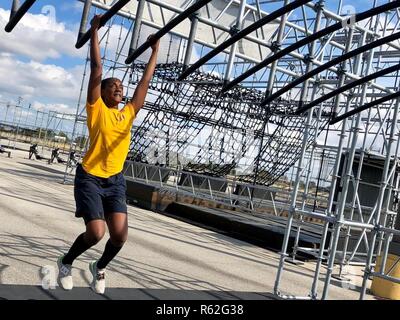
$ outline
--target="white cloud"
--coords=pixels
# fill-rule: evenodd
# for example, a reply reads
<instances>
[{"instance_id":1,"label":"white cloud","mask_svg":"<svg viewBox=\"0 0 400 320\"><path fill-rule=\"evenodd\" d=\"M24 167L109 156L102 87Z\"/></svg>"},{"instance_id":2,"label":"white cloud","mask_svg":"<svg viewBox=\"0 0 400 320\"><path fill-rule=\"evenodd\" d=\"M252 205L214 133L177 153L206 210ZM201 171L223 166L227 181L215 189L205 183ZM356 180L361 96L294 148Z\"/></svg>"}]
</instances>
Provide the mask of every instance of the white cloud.
<instances>
[{"instance_id":1,"label":"white cloud","mask_svg":"<svg viewBox=\"0 0 400 320\"><path fill-rule=\"evenodd\" d=\"M51 104L52 103L47 104L36 101L32 103L32 108L37 111L57 111L63 113L63 112L68 113L72 113L74 110L68 105L59 103Z\"/></svg>"},{"instance_id":2,"label":"white cloud","mask_svg":"<svg viewBox=\"0 0 400 320\"><path fill-rule=\"evenodd\" d=\"M80 89L83 66L77 66L70 70L65 69L59 66L47 64L43 64L35 61L25 62L18 60L11 56L0 54L0 91L4 95L11 96L20 96L26 101L30 101L34 99L53 100L61 100L66 103L74 105L77 101Z\"/></svg>"},{"instance_id":3,"label":"white cloud","mask_svg":"<svg viewBox=\"0 0 400 320\"><path fill-rule=\"evenodd\" d=\"M4 53L15 54L20 54L38 61L43 61L48 58L59 58L63 55L84 58L87 50L77 50L74 46L76 39L78 30L72 30L67 28L64 23L57 22L51 15L38 14L36 15L28 13L24 16L11 33L5 33L4 28L9 18L10 12L0 8L0 36L2 40L0 42L0 51Z\"/></svg>"}]
</instances>

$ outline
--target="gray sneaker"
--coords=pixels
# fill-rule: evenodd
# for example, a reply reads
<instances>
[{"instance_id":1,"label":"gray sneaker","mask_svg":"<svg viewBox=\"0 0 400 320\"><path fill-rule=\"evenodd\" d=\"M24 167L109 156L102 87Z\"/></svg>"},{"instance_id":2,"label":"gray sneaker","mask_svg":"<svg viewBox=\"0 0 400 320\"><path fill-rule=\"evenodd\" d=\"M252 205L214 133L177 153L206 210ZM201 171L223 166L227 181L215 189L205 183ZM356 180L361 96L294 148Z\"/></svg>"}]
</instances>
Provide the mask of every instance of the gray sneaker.
<instances>
[{"instance_id":1,"label":"gray sneaker","mask_svg":"<svg viewBox=\"0 0 400 320\"><path fill-rule=\"evenodd\" d=\"M97 261L93 261L89 263L89 269L93 277L93 279L91 285L92 290L99 294L104 294L105 290L105 269L98 269L97 266Z\"/></svg>"},{"instance_id":2,"label":"gray sneaker","mask_svg":"<svg viewBox=\"0 0 400 320\"><path fill-rule=\"evenodd\" d=\"M72 267L71 265L63 264L62 261L64 257L64 255L63 255L58 258L57 263L59 271L58 276L58 281L61 287L65 290L71 290L73 287L72 271Z\"/></svg>"}]
</instances>

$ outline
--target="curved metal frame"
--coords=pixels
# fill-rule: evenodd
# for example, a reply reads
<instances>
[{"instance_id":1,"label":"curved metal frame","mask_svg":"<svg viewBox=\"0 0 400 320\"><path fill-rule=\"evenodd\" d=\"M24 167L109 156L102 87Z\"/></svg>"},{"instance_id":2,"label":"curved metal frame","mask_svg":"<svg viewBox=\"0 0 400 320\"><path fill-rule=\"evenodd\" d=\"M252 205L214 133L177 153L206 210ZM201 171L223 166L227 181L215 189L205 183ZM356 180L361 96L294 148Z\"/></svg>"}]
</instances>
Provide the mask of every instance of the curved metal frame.
<instances>
[{"instance_id":1,"label":"curved metal frame","mask_svg":"<svg viewBox=\"0 0 400 320\"><path fill-rule=\"evenodd\" d=\"M296 110L295 115L299 115L304 112L321 103L338 95L355 87L366 83L370 81L385 75L392 73L392 72L400 70L400 64L398 64L385 69L384 69L352 82L344 86L332 91L327 94Z\"/></svg>"},{"instance_id":2,"label":"curved metal frame","mask_svg":"<svg viewBox=\"0 0 400 320\"><path fill-rule=\"evenodd\" d=\"M166 34L176 26L184 20L193 14L201 8L212 1L210 0L199 0L176 17L170 21L161 29L154 34L152 41L147 41L129 55L125 61L125 64L130 64L146 50L156 41Z\"/></svg>"},{"instance_id":3,"label":"curved metal frame","mask_svg":"<svg viewBox=\"0 0 400 320\"><path fill-rule=\"evenodd\" d=\"M351 116L368 109L374 107L378 105L397 98L400 98L400 91L399 91L392 94L388 95L359 107L356 108L331 120L329 123L331 125L335 124Z\"/></svg>"},{"instance_id":4,"label":"curved metal frame","mask_svg":"<svg viewBox=\"0 0 400 320\"><path fill-rule=\"evenodd\" d=\"M239 32L218 46L207 54L201 58L195 63L188 68L179 76L178 81L182 81L184 79L192 73L201 66L221 52L241 39L242 39L247 35L268 23L269 23L283 15L311 1L312 0L296 0L285 6L275 11L252 24Z\"/></svg>"},{"instance_id":5,"label":"curved metal frame","mask_svg":"<svg viewBox=\"0 0 400 320\"><path fill-rule=\"evenodd\" d=\"M223 93L231 89L236 85L255 73L286 55L314 41L330 34L343 28L342 21L326 28L299 41L289 46L275 54L267 58L258 64L251 68L235 79L228 83L222 88L221 93ZM383 5L358 14L355 17L355 21L358 22L387 11L400 7L400 0L397 0Z\"/></svg>"},{"instance_id":6,"label":"curved metal frame","mask_svg":"<svg viewBox=\"0 0 400 320\"><path fill-rule=\"evenodd\" d=\"M127 3L131 1L132 0L120 0L114 4L106 13L104 13L100 20L100 26L99 28L103 27L112 17L118 13L118 11L122 9ZM89 41L90 37L90 29L84 33L78 40L75 46L78 50L82 47Z\"/></svg>"},{"instance_id":7,"label":"curved metal frame","mask_svg":"<svg viewBox=\"0 0 400 320\"><path fill-rule=\"evenodd\" d=\"M15 11L14 10L17 6L18 2L14 0L13 5L13 9L11 12L11 16L9 21L5 27L5 31L9 33L10 32L11 32L22 18L30 8L36 1L37 0L25 0L23 4Z\"/></svg>"},{"instance_id":8,"label":"curved metal frame","mask_svg":"<svg viewBox=\"0 0 400 320\"><path fill-rule=\"evenodd\" d=\"M351 51L332 60L304 75L296 79L292 82L265 99L259 105L264 106L281 96L288 91L298 85L318 74L330 68L331 67L349 59L357 55L368 51L372 49L396 40L400 39L400 32L396 33L372 42Z\"/></svg>"}]
</instances>

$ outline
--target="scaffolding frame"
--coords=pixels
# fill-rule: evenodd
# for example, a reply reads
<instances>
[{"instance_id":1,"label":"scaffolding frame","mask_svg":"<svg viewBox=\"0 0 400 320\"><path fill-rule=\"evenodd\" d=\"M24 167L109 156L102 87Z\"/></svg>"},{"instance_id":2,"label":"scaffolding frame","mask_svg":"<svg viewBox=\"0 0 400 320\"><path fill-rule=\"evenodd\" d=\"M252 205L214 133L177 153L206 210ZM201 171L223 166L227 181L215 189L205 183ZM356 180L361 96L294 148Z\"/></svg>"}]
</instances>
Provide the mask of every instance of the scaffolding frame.
<instances>
[{"instance_id":1,"label":"scaffolding frame","mask_svg":"<svg viewBox=\"0 0 400 320\"><path fill-rule=\"evenodd\" d=\"M77 48L87 41L86 25L91 11L107 10L102 41L105 73L120 76L124 82L127 96L132 92L143 70L143 63L131 61L150 47L150 42L139 43L142 27L157 28L156 37L168 36L166 62L159 65L145 107L145 119L134 131L132 146L147 138L143 153L147 161L127 162L127 176L130 169L132 178L150 184L158 184L170 192L189 194L221 204L228 204L251 214L262 208L270 208L274 215L288 215L274 290L275 295L285 298L310 299L327 299L335 267L339 267L339 279L342 278L344 267L351 264L365 266L359 299L365 299L370 276L377 277L400 283L385 270L392 237L400 234L394 227L398 209L399 169L399 76L400 26L399 13L400 1L372 1L366 11L348 17L343 14L341 0L334 12L330 0L295 1L285 0L255 1L251 5L245 0L226 1L220 12L209 12L209 1L189 1L182 8L177 1L140 0L135 14L118 10L129 1L79 0L85 2ZM286 263L295 262L302 252L316 257L314 277L309 294L283 293L281 289ZM146 3L174 13L174 18L161 24L143 19L143 13ZM318 249L299 246L299 239L310 219L320 236ZM244 39L269 50L270 55L258 59L239 52L239 42ZM73 136L85 121L82 99L86 77L86 67L75 118ZM196 40L199 23L211 27L214 43ZM259 199L253 194L256 187L268 193L276 192L286 196L284 201ZM379 171L379 181L363 181L363 176L372 162ZM190 165L172 164L171 157L186 150L190 153L186 156ZM184 89L196 104L185 110L178 98ZM361 201L366 186L376 189L376 196L369 205ZM275 23L279 26L269 39L260 28L263 23ZM188 35L172 28L185 19L192 19ZM232 10L237 10L237 17L228 25L221 24L221 18ZM115 27L120 28L116 47L110 50L108 46ZM318 291L324 261L327 265L322 295ZM217 181L228 186L225 191L212 189L212 183ZM218 31L228 34L229 38L220 44L217 40ZM254 16L254 24L245 27L244 22L247 16ZM374 270L375 261L379 255L382 259L381 269ZM64 183L71 177L70 163L66 167ZM190 65L194 48L201 58ZM163 169L171 173L172 181L164 181ZM18 1L14 1L15 25L23 14L15 14ZM238 196L232 192L238 183L242 185ZM134 175L133 165L142 167L138 175ZM201 103L207 111L203 114L197 114ZM202 135L207 138L197 144L193 141ZM294 247L289 247L290 238L294 231ZM159 126L154 127L156 135L150 129L160 117ZM203 16L198 10L204 7L207 13ZM196 188L194 180L203 182ZM33 2L27 0L25 10ZM178 50L173 46L179 42Z\"/></svg>"},{"instance_id":2,"label":"scaffolding frame","mask_svg":"<svg viewBox=\"0 0 400 320\"><path fill-rule=\"evenodd\" d=\"M265 88L265 100L260 103L274 109L273 103L284 93L289 92L288 102L293 103L293 114L304 118L304 129L299 158L291 170L295 180L286 191L282 187L260 185L256 177L251 184L245 183L240 195L234 195L232 191L236 182L235 177L215 177L168 166L172 181L163 181L164 168L151 163L127 162L126 175L148 184L157 185L167 192L193 196L220 204L228 204L245 212L256 212L257 208L272 208L273 215L287 214L287 223L274 292L281 297L316 299L320 297L317 289L324 260L328 262L321 299L327 299L335 265L339 266L341 275L345 266L350 264L366 266L360 298L365 298L368 277L373 276L392 279L381 270L373 272L373 261L379 254L379 250L384 249L383 256L386 260L391 236L384 236L398 233L392 228L397 209L385 194L398 194L398 119L395 115L398 108L396 92L399 84L398 73L398 60L396 54L399 22L392 28L389 23L381 24L380 19L387 22L394 19L400 3L395 1L373 6L364 12L356 15L356 23L353 28L345 29L341 27L344 19L340 14L341 7L336 14L326 9L325 1L310 1L301 6L302 19L288 20L292 10L280 10L284 15L273 20L281 26L273 39L262 44L271 49L271 56L262 61L255 61L236 52L233 39L240 40L240 29L232 37L229 43L207 47L214 51L204 54L197 64L188 67L188 55L182 54L183 70L173 82L177 85L194 79L186 79L196 68L222 74L216 80L222 94L228 94L240 81L245 88ZM285 265L288 261L288 241L293 230L296 235L291 260L296 263L298 254L306 252L316 257L315 276L308 296L302 296L280 293L280 287ZM384 163L377 202L370 208L359 201L359 191L365 158L379 153ZM303 248L297 245L304 225L314 218L316 228L322 233L319 249ZM214 129L229 122L229 117L220 117L211 127L211 132L202 147L202 154L209 152L207 145L216 150L221 143L221 135L213 133ZM192 17L191 35L185 42L205 48L205 44L194 40L197 22L207 23L216 28L228 30L208 17L197 16ZM270 193L277 190L291 199L282 202L254 198L251 191L254 185ZM259 17L266 16L258 0L256 8L243 1L235 1L242 8L235 25L240 27L244 14L255 11ZM332 178L317 181L330 191L321 196L317 186L314 195L310 195L315 167L319 167L319 179L322 171ZM254 140L253 167L261 162L269 139ZM142 17L120 13L124 18L137 19L140 24L130 26L136 36L132 36L131 43L138 43L137 30L143 22ZM145 43L137 53L131 45L129 54L124 53L120 44L116 56L126 58L143 52L143 46L150 46ZM152 0L148 2L181 14L185 9ZM354 230L361 230L355 248L349 249L349 242ZM229 186L224 193L211 187L215 179ZM327 137L335 133L340 133L338 146L329 145ZM163 137L166 147L172 141L179 141L180 136ZM149 102L144 109L157 114L160 110ZM362 112L347 114L358 106L366 106L367 114ZM103 1L92 1L96 8L109 9ZM222 63L205 57L219 56L226 55ZM359 158L357 172L353 173L353 164L356 154ZM390 85L382 85L378 80L386 77L391 80ZM109 60L113 65L123 69L123 62ZM307 8L311 8L316 13L314 17L306 16ZM141 172L135 177L133 165L142 167ZM166 22L167 29L161 30L182 37L171 30ZM344 235L344 246L339 248L339 238ZM178 185L179 178L183 173L186 182ZM325 143L318 142L321 134L325 132ZM383 147L378 153L374 148L383 141ZM267 124L260 130L268 136L268 130ZM347 167L340 164L342 157L346 157ZM259 42L243 31L242 36ZM329 164L323 165L325 158L330 156ZM201 178L200 187L192 182ZM353 195L348 199L348 191L351 186ZM377 106L374 102L380 98L382 103ZM140 68L134 68L129 71L141 72ZM286 5L293 3L289 1L279 1ZM246 161L245 166L251 168L252 164ZM361 242L365 246L364 250L359 249ZM235 80L225 81L233 75ZM335 194L339 185L342 191ZM191 139L185 147L191 146ZM362 217L360 222L355 217Z\"/></svg>"}]
</instances>

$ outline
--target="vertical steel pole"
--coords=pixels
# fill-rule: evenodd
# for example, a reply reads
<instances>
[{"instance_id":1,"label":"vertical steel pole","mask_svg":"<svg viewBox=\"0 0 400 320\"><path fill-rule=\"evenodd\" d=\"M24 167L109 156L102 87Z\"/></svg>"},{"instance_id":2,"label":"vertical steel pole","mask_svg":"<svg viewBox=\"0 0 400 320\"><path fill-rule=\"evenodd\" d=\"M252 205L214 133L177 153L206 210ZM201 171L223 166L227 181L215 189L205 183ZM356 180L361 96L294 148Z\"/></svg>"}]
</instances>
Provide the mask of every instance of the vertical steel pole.
<instances>
[{"instance_id":1,"label":"vertical steel pole","mask_svg":"<svg viewBox=\"0 0 400 320\"><path fill-rule=\"evenodd\" d=\"M316 33L318 32L320 27L323 9L325 0L319 0L317 7L317 11L315 23L313 32ZM300 236L301 232L301 226L303 222L303 216L304 215L300 214L299 224L297 228L292 257L294 262L297 253L297 249ZM314 57L316 42L314 41L310 46L306 69L305 73L310 73L312 66L312 61ZM300 99L300 104L307 100L309 82L308 80L303 83ZM310 168L308 171L303 193L302 210L305 205L305 200L306 194L308 190L308 184L310 176ZM307 144L308 140L309 132L312 126L312 116L308 117L307 122L305 129L304 135L307 135L307 140L303 141ZM314 83L312 94L310 101L312 101L315 99L318 87L318 83ZM314 110L314 107L307 112L312 115ZM301 157L304 158L306 150L306 147L304 150L304 155L302 152ZM313 152L310 156L313 157ZM309 165L311 165L311 158ZM303 171L305 168L300 169ZM318 124L316 122L316 127ZM318 129L315 130L318 131Z\"/></svg>"},{"instance_id":2,"label":"vertical steel pole","mask_svg":"<svg viewBox=\"0 0 400 320\"><path fill-rule=\"evenodd\" d=\"M139 37L139 34L142 22L143 15L145 3L147 1L143 0L138 0L138 5L136 13L135 21L132 33L131 42L130 44L128 56L129 56L136 50Z\"/></svg>"},{"instance_id":3,"label":"vertical steel pole","mask_svg":"<svg viewBox=\"0 0 400 320\"><path fill-rule=\"evenodd\" d=\"M336 187L338 181L340 166L341 158L344 146L344 144L346 137L347 118L342 123L341 131L339 140L339 144L337 150L334 167L332 175L331 187L331 191L329 195L327 209L326 213L328 217L332 217L333 213L332 211ZM321 239L319 252L311 291L311 297L316 300L318 293L318 288L317 290L321 266L324 258L324 251L328 234L329 228L329 222L324 222L324 225ZM353 38L354 30L350 28L348 36L345 49L345 53L349 51L353 42ZM341 102L341 94L335 98L334 114L336 114ZM345 108L346 112L349 110L352 98L350 95L347 99ZM345 67L345 63L343 63L341 67L343 73ZM343 82L344 80L344 72L342 75Z\"/></svg>"},{"instance_id":4,"label":"vertical steel pole","mask_svg":"<svg viewBox=\"0 0 400 320\"><path fill-rule=\"evenodd\" d=\"M279 287L280 283L285 261L287 256L288 256L287 252L289 241L291 231L295 213L296 209L296 203L301 177L303 170L304 157L306 152L309 133L310 128L313 115L313 109L308 111L308 112L303 139L301 153L296 172L296 178L293 191L292 192L289 209L288 218L287 224L281 251L279 264L276 278L274 288L274 293L280 296ZM317 14L315 25L315 30L318 30L320 25L324 3L324 0L320 0L320 5L318 9ZM312 65L312 56L314 53L316 43L314 41L310 48L310 58L307 62L306 73L310 72ZM300 102L305 98L308 91L308 85L309 81L306 81L302 89Z\"/></svg>"},{"instance_id":5,"label":"vertical steel pole","mask_svg":"<svg viewBox=\"0 0 400 320\"><path fill-rule=\"evenodd\" d=\"M86 0L84 4L84 6L81 19L79 32L78 36L77 41L86 33L87 24L90 11L92 3L92 0Z\"/></svg>"},{"instance_id":6,"label":"vertical steel pole","mask_svg":"<svg viewBox=\"0 0 400 320\"><path fill-rule=\"evenodd\" d=\"M353 133L352 142L347 161L346 172L343 181L343 187L339 203L339 207L336 213L336 221L334 225L334 231L331 243L330 253L322 299L325 300L328 296L329 288L334 266L336 253L340 235L341 227L342 228L349 183L352 176L352 167L354 160L358 139L360 130L361 118L361 113L358 113L355 123L352 129ZM369 74L372 64L374 50L370 50L367 65L365 70L365 74ZM368 84L364 84L362 94L359 105L364 105L367 95ZM363 39L366 39L366 34L364 32Z\"/></svg>"},{"instance_id":7,"label":"vertical steel pole","mask_svg":"<svg viewBox=\"0 0 400 320\"><path fill-rule=\"evenodd\" d=\"M13 0L12 7L10 14L10 20L14 17L20 6L20 1L18 0Z\"/></svg>"},{"instance_id":8,"label":"vertical steel pole","mask_svg":"<svg viewBox=\"0 0 400 320\"><path fill-rule=\"evenodd\" d=\"M362 170L364 162L365 154L367 150L366 146L367 142L369 128L371 116L371 110L369 110L368 115L362 146L360 148L360 155L358 167L356 176L354 180L355 182L353 188L353 198L351 201L351 205L348 220L352 221L354 217L355 204L357 199L359 186L360 185ZM347 231L344 242L342 254L342 258L340 262L340 267L339 276L341 276L343 270L343 266L347 263L346 259L348 247L352 229L351 226L347 226ZM356 63L357 69L359 68L361 59L357 56ZM350 262L352 258L355 254L357 250L357 246L356 246L348 262ZM364 213L360 212L360 216ZM361 236L362 238L364 233L363 232Z\"/></svg>"},{"instance_id":9,"label":"vertical steel pole","mask_svg":"<svg viewBox=\"0 0 400 320\"><path fill-rule=\"evenodd\" d=\"M384 212L385 212L385 216L382 225L386 227L389 203L391 197L393 186L394 178L396 174L396 170L398 167L398 159L397 155L399 150L400 144L399 134L398 133L392 136L395 142L396 140L396 147L395 151L393 155L393 166L390 172L390 178L389 187L387 191L387 194ZM386 239L383 238L383 231L379 239L377 252L380 253L381 251L382 242L385 241L384 246L382 257L381 272L379 273L384 274L386 269L387 257L389 253L390 244L393 238L396 242L398 237L394 236L391 234L387 234ZM398 229L398 226L394 220L394 225L389 226L395 229ZM400 100L397 100L396 103L399 104ZM393 136L398 136L396 138Z\"/></svg>"},{"instance_id":10,"label":"vertical steel pole","mask_svg":"<svg viewBox=\"0 0 400 320\"><path fill-rule=\"evenodd\" d=\"M285 30L287 22L288 14L284 14L282 18L279 26L279 30L276 42L273 44L272 49L273 50L272 54L276 54L280 49L282 40L283 40ZM272 92L277 68L278 64L278 61L274 61L271 66L268 82L268 86L265 95L267 98ZM289 2L289 0L285 0L284 4L282 5L286 6Z\"/></svg>"},{"instance_id":11,"label":"vertical steel pole","mask_svg":"<svg viewBox=\"0 0 400 320\"><path fill-rule=\"evenodd\" d=\"M86 60L83 74L82 78L80 91L75 114L74 126L72 131L71 138L70 146L68 156L68 160L66 161L66 165L64 173L63 182L65 184L67 180L68 173L68 169L71 165L72 168L71 162L71 158L70 155L72 151L74 146L74 142L75 134L77 130L77 124L79 120L80 112L81 101L83 96L84 85L86 77L88 65L90 60L89 57L89 48L88 46ZM80 140L78 144L81 144ZM80 149L83 149L80 147L79 145ZM77 149L75 146L75 150Z\"/></svg>"},{"instance_id":12,"label":"vertical steel pole","mask_svg":"<svg viewBox=\"0 0 400 320\"><path fill-rule=\"evenodd\" d=\"M229 81L232 72L234 61L236 57L236 54L238 42L235 42L231 47L227 65L224 77L225 81ZM241 0L240 5L239 11L239 15L238 15L235 27L236 31L240 31L241 27L242 28L244 12L246 7L246 0Z\"/></svg>"},{"instance_id":13,"label":"vertical steel pole","mask_svg":"<svg viewBox=\"0 0 400 320\"><path fill-rule=\"evenodd\" d=\"M388 213L389 203L388 203L391 197L392 187L392 186L394 179L395 173L393 173L392 177L391 175L390 187L389 187L387 200L385 205L383 222L382 226L386 227ZM379 235L378 244L378 248L377 252L379 253L381 251L382 247L383 237L383 233ZM385 35L387 31L388 23L388 17L386 14L386 20L384 26L383 35ZM396 157L397 153L395 153L394 160L394 167L396 163ZM381 55L379 58L379 64L381 61ZM398 149L398 143L397 145L396 152ZM399 76L397 73L397 81Z\"/></svg>"},{"instance_id":14,"label":"vertical steel pole","mask_svg":"<svg viewBox=\"0 0 400 320\"><path fill-rule=\"evenodd\" d=\"M351 213L350 220L352 220L355 201L355 197L356 197L361 173L361 169L363 164L364 154L366 150L366 144L371 115L371 111L369 111L368 115L366 131L364 137L363 143L357 176L356 180L356 184L354 188L354 197L353 197ZM349 238L350 234L350 227L348 227L348 232L346 236L345 243L343 251L343 255L340 267L342 269L346 256L346 252ZM358 246L361 241L361 238L364 236L365 230L364 230L356 246L356 250ZM356 253L356 251L355 251L354 251L349 259L350 261L352 258ZM377 29L378 25L378 19L376 19L375 30ZM373 210L377 210L376 209L377 204ZM375 0L374 6L376 5L376 1ZM369 250L368 245L367 246L367 250ZM357 60L361 60L359 57ZM379 63L378 61L378 65L379 67ZM373 253L373 249L372 247L372 251ZM372 59L371 55L370 58ZM365 33L364 36L365 38Z\"/></svg>"},{"instance_id":15,"label":"vertical steel pole","mask_svg":"<svg viewBox=\"0 0 400 320\"><path fill-rule=\"evenodd\" d=\"M20 110L19 115L16 131L15 139L14 141L14 145L13 149L15 150L16 148L16 144L18 137L20 125L22 114L22 107L19 101L19 106L17 106L19 109Z\"/></svg>"},{"instance_id":16,"label":"vertical steel pole","mask_svg":"<svg viewBox=\"0 0 400 320\"><path fill-rule=\"evenodd\" d=\"M195 38L198 26L198 17L199 13L197 12L191 16L191 27L189 35L187 42L187 46L185 55L184 60L184 67L182 68L186 69L189 66L192 55L192 54L194 43Z\"/></svg>"},{"instance_id":17,"label":"vertical steel pole","mask_svg":"<svg viewBox=\"0 0 400 320\"><path fill-rule=\"evenodd\" d=\"M395 110L393 116L392 124L390 136L388 143L387 152L383 171L382 175L381 186L379 192L376 209L374 213L373 222L376 228L372 230L372 236L368 253L367 258L366 266L364 274L360 297L361 301L365 297L367 284L368 279L371 272L371 267L377 235L378 235L380 222L381 213L381 209L383 204L385 193L386 188L388 183L388 175L390 166L392 149L395 139L398 117L400 102L398 99L395 105ZM388 247L386 249L386 258L387 254Z\"/></svg>"},{"instance_id":18,"label":"vertical steel pole","mask_svg":"<svg viewBox=\"0 0 400 320\"><path fill-rule=\"evenodd\" d=\"M7 119L8 113L10 106L10 105L8 102L6 106L5 121L5 125L7 123Z\"/></svg>"},{"instance_id":19,"label":"vertical steel pole","mask_svg":"<svg viewBox=\"0 0 400 320\"><path fill-rule=\"evenodd\" d=\"M394 203L390 201L392 200L391 196L393 191L397 193L398 195L398 186L394 185L396 183L394 182L398 166L399 166L398 156L399 152L400 144L399 134L396 134L397 140L396 149L394 153L393 160L393 167L392 169L390 181L385 204L384 212L389 213L387 212L392 211L392 215L393 215L393 211L389 209L390 204L392 204L392 208L393 210ZM381 250L382 241L384 240L382 236L379 239L377 252L380 252ZM396 214L393 220L393 217L389 223L390 225L387 227L393 227L394 221L398 215L399 214ZM382 225L386 228L387 222L387 213L386 215ZM395 225L394 228L396 228ZM398 181L398 176L397 179Z\"/></svg>"}]
</instances>

